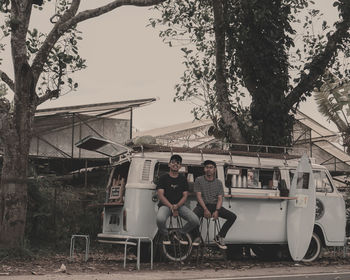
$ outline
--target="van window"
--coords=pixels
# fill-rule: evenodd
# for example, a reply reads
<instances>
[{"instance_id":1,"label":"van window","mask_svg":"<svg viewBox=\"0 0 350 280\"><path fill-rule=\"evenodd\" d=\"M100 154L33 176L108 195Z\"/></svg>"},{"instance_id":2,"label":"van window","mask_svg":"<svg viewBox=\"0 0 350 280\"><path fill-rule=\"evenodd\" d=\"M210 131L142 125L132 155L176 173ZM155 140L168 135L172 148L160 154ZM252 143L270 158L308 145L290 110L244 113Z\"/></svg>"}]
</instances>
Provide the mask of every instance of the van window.
<instances>
[{"instance_id":1,"label":"van window","mask_svg":"<svg viewBox=\"0 0 350 280\"><path fill-rule=\"evenodd\" d=\"M317 192L326 192L328 193L333 192L333 188L331 183L325 171L323 170L315 170L313 173Z\"/></svg>"},{"instance_id":2,"label":"van window","mask_svg":"<svg viewBox=\"0 0 350 280\"><path fill-rule=\"evenodd\" d=\"M189 191L193 193L194 182L198 176L204 175L203 166L199 165L189 165L183 164L179 172L181 174L186 178L189 186ZM170 171L169 170L168 163L164 163L158 162L155 167L154 172L154 177L153 181L156 185L158 182L160 177Z\"/></svg>"},{"instance_id":3,"label":"van window","mask_svg":"<svg viewBox=\"0 0 350 280\"><path fill-rule=\"evenodd\" d=\"M313 170L314 182L315 182L316 192L325 192L330 193L334 190L330 180L329 179L325 171L323 170ZM291 170L290 173L290 182L292 183L293 178L295 173L295 170Z\"/></svg>"},{"instance_id":4,"label":"van window","mask_svg":"<svg viewBox=\"0 0 350 280\"><path fill-rule=\"evenodd\" d=\"M267 189L277 189L280 183L281 177L279 168L268 169L260 168L240 167L236 167L226 166L225 169L225 184L227 188L244 188Z\"/></svg>"}]
</instances>

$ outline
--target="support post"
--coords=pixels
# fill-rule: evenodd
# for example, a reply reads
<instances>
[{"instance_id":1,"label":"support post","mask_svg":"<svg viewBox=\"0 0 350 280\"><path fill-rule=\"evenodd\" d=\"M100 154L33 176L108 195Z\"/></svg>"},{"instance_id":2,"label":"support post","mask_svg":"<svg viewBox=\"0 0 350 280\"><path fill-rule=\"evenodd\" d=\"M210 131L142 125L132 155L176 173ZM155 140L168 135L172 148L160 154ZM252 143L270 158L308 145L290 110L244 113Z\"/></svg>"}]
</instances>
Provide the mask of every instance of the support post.
<instances>
[{"instance_id":1,"label":"support post","mask_svg":"<svg viewBox=\"0 0 350 280\"><path fill-rule=\"evenodd\" d=\"M132 131L133 117L133 109L131 106L130 111L130 139L132 139Z\"/></svg>"},{"instance_id":2,"label":"support post","mask_svg":"<svg viewBox=\"0 0 350 280\"><path fill-rule=\"evenodd\" d=\"M75 118L75 113L73 113L72 116L72 136L71 151L71 156L73 159L74 155L74 134Z\"/></svg>"}]
</instances>

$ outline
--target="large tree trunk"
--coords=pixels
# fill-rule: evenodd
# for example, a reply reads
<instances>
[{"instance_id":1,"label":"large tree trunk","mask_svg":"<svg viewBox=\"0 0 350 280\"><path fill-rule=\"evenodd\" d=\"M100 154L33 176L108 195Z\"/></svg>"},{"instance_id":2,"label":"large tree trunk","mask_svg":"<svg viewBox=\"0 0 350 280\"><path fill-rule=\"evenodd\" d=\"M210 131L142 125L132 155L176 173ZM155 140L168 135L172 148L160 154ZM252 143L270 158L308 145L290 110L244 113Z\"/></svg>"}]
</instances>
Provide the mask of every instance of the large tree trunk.
<instances>
[{"instance_id":1,"label":"large tree trunk","mask_svg":"<svg viewBox=\"0 0 350 280\"><path fill-rule=\"evenodd\" d=\"M24 143L20 140L25 140L22 133L20 138L15 136L7 143L5 143L4 155L2 173L1 179L0 198L0 248L10 248L21 247L24 235L26 217L27 201L27 186L26 182L28 153L28 143Z\"/></svg>"},{"instance_id":2,"label":"large tree trunk","mask_svg":"<svg viewBox=\"0 0 350 280\"><path fill-rule=\"evenodd\" d=\"M27 201L27 170L29 150L31 137L31 133L35 110L33 104L29 103L28 93L31 89L31 79L25 80L26 75L24 75L24 84L20 87L19 94L22 98L15 100L17 107L14 114L9 117L11 124L7 129L3 143L4 148L3 165L1 176L0 193L0 248L11 248L20 247L22 243L24 235L26 217Z\"/></svg>"},{"instance_id":3,"label":"large tree trunk","mask_svg":"<svg viewBox=\"0 0 350 280\"><path fill-rule=\"evenodd\" d=\"M290 135L293 124L293 117L289 114L290 108L285 99L285 95L288 90L288 49L285 42L285 31L288 27L288 21L289 11L280 0L276 1L262 0L260 1L248 0L236 2L238 6L232 11L230 20L232 21L228 37L231 46L235 46L236 54L231 58L236 60L231 65L239 66L244 84L248 90L252 97L252 101L250 110L253 121L259 130L259 136L265 145L289 145L291 141Z\"/></svg>"},{"instance_id":4,"label":"large tree trunk","mask_svg":"<svg viewBox=\"0 0 350 280\"><path fill-rule=\"evenodd\" d=\"M214 25L216 48L216 91L218 111L220 112L221 117L223 121L219 123L220 128L223 130L226 136L231 143L245 143L245 140L242 135L237 122L235 118L235 114L231 107L231 103L229 99L227 80L225 42L225 29L224 14L223 1L213 0L214 21Z\"/></svg>"},{"instance_id":5,"label":"large tree trunk","mask_svg":"<svg viewBox=\"0 0 350 280\"><path fill-rule=\"evenodd\" d=\"M33 123L36 107L35 97L33 93L35 88L33 78L32 70L28 64L25 62L17 67L16 94L14 100L15 107L13 114L9 114L7 120L10 124L3 129L4 136L2 134L4 150L3 165L1 177L0 194L0 247L7 248L12 248L19 247L23 241L26 217L27 201L27 169L30 143L31 139Z\"/></svg>"}]
</instances>

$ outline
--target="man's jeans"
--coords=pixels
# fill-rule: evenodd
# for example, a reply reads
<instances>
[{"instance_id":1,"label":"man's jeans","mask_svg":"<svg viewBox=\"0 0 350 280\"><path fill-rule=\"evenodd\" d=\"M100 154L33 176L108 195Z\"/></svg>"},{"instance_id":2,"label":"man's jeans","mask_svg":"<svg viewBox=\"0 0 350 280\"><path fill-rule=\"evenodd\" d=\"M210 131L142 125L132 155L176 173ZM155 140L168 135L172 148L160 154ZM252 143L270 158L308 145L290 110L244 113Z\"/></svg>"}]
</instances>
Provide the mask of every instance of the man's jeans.
<instances>
[{"instance_id":1,"label":"man's jeans","mask_svg":"<svg viewBox=\"0 0 350 280\"><path fill-rule=\"evenodd\" d=\"M194 228L199 227L199 220L197 216L188 207L184 205L182 205L179 209L178 207L179 216L187 221L187 222L180 231L182 233L187 233L194 229ZM159 209L157 215L156 222L157 220L157 225L161 234L166 235L168 234L168 230L166 226L166 222L168 218L172 215L172 211L169 207L162 205Z\"/></svg>"}]
</instances>

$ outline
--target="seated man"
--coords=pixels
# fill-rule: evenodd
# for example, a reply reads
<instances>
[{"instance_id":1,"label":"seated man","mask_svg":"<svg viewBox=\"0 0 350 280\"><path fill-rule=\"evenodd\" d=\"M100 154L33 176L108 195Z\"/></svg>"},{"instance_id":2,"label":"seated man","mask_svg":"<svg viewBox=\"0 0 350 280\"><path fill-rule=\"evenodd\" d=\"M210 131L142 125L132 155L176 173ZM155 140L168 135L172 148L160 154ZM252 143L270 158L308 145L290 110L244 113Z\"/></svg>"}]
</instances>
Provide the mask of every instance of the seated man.
<instances>
[{"instance_id":1,"label":"seated man","mask_svg":"<svg viewBox=\"0 0 350 280\"><path fill-rule=\"evenodd\" d=\"M219 217L226 219L219 233L214 238L214 240L221 249L227 249L224 240L228 231L235 221L236 219L236 215L230 211L222 207L223 198L224 194L222 182L216 178L216 162L207 159L204 163L204 171L205 175L198 177L195 182L194 186L194 190L196 193L198 203L195 209L194 208L194 213L199 217L211 218L216 219ZM199 245L199 237L198 236L193 243L194 247ZM199 236L199 233L198 229L196 235Z\"/></svg>"},{"instance_id":2,"label":"seated man","mask_svg":"<svg viewBox=\"0 0 350 280\"><path fill-rule=\"evenodd\" d=\"M169 164L169 173L165 174L161 176L157 185L157 193L160 201L159 204L159 209L157 215L157 225L163 237L163 244L170 245L170 242L168 234L168 230L166 227L166 222L169 216L173 215L175 217L179 215L187 221L184 227L179 232L184 234L199 226L199 219L189 208L184 205L188 196L188 183L184 176L179 174L179 170L181 166L182 160L181 156L175 154L171 156ZM188 241L184 240L180 235L175 234L174 236L182 245L187 245Z\"/></svg>"}]
</instances>

